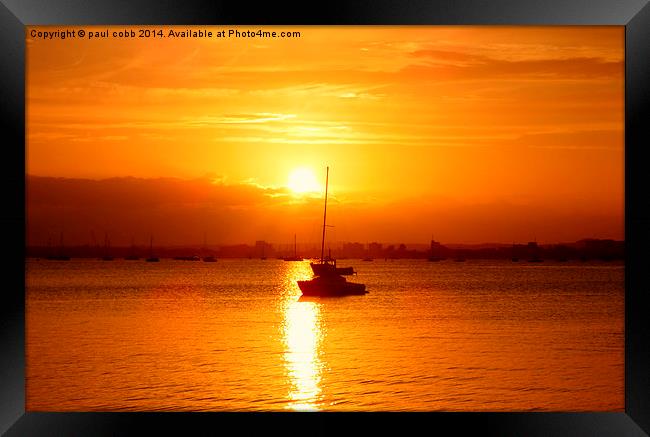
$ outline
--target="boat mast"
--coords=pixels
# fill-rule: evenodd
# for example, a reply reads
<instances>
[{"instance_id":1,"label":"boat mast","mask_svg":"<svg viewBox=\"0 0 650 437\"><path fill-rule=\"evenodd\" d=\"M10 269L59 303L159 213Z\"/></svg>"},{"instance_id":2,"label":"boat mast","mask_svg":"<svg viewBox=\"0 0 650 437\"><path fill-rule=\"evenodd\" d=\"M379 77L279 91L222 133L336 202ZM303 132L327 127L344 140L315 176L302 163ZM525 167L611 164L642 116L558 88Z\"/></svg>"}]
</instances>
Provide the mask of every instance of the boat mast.
<instances>
[{"instance_id":1,"label":"boat mast","mask_svg":"<svg viewBox=\"0 0 650 437\"><path fill-rule=\"evenodd\" d=\"M325 238L326 216L327 203L328 185L328 179L329 167L327 167L326 170L326 186L325 197L324 216L322 234L321 256L321 264L324 260L324 244Z\"/></svg>"}]
</instances>

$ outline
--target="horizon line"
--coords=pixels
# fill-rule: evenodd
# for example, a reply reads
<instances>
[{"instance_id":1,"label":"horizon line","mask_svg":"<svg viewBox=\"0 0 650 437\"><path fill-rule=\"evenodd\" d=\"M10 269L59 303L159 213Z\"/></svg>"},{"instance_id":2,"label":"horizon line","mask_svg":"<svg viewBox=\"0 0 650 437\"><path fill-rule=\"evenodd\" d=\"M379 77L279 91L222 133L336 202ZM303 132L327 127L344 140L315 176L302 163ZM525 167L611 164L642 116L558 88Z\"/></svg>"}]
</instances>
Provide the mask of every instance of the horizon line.
<instances>
[{"instance_id":1,"label":"horizon line","mask_svg":"<svg viewBox=\"0 0 650 437\"><path fill-rule=\"evenodd\" d=\"M542 242L533 240L523 241L515 241L503 242L489 241L472 243L452 242L443 242L439 240L432 239L424 242L397 242L391 241L369 240L365 242L350 240L338 240L332 244L360 244L367 247L370 244L393 245L399 245L403 244L406 246L430 245L431 241L443 245L466 246L499 246L526 245L530 243L535 243L538 245L552 245L573 244L585 241L602 241L625 242L625 238L621 239L600 237L585 237L571 241L552 241ZM290 243L259 239L252 242L218 243L213 243L205 244L201 242L173 243L153 245L160 248L185 247L191 246L206 247L220 247L250 245L255 246L257 242L262 242L268 245L290 245ZM94 244L90 243L76 243L64 245L68 247L105 247L105 245L98 243ZM126 248L142 246L150 246L146 242L139 244L110 245L111 248ZM25 248L34 247L48 247L47 243L42 244L25 244ZM313 244L317 246L318 242L303 242L298 244L306 245ZM51 244L49 245L56 248L59 244Z\"/></svg>"}]
</instances>

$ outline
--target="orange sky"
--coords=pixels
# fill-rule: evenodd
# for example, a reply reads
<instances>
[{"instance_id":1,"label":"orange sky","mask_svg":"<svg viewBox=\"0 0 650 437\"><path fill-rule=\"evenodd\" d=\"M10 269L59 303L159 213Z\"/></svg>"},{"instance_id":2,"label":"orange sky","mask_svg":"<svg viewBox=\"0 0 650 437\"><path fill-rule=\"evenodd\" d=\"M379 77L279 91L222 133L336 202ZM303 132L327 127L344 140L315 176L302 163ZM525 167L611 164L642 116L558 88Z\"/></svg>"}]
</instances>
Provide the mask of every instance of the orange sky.
<instances>
[{"instance_id":1,"label":"orange sky","mask_svg":"<svg viewBox=\"0 0 650 437\"><path fill-rule=\"evenodd\" d=\"M116 243L155 229L164 243L200 242L205 228L221 243L262 239L290 241L294 232L310 233L319 223L318 194L299 197L286 188L290 172L297 167L308 167L322 185L325 165L331 166L333 238L356 241L426 242L432 235L444 242L570 241L586 237L623 238L624 119L624 27L270 27L261 30L299 30L302 37L287 39L185 39L161 38L45 40L27 37L27 175L64 177L72 180L38 184L39 195L27 193L29 234L32 244L63 230L83 243L91 232L113 232ZM160 202L175 213L157 216L158 206L143 207L141 215L130 207L80 201L80 191L94 198L118 199L110 182L93 195L99 185L79 180L130 177L122 185L158 187ZM156 178L175 178L176 189L164 190ZM121 197L133 195L135 188L125 190Z\"/></svg>"}]
</instances>

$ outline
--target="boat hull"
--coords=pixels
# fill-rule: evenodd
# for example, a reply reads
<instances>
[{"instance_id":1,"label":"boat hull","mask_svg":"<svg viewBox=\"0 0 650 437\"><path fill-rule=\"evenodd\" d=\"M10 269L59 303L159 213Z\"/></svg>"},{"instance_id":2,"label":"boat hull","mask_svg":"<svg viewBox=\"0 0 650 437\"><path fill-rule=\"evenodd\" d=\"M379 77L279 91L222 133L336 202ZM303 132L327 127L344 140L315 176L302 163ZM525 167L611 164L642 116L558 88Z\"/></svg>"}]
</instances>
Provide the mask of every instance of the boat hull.
<instances>
[{"instance_id":1,"label":"boat hull","mask_svg":"<svg viewBox=\"0 0 650 437\"><path fill-rule=\"evenodd\" d=\"M332 280L324 279L319 277L311 280L302 281L298 281L298 285L304 296L336 296L359 295L363 295L368 293L364 284L354 283L348 282L343 279L343 281L337 280Z\"/></svg>"}]
</instances>

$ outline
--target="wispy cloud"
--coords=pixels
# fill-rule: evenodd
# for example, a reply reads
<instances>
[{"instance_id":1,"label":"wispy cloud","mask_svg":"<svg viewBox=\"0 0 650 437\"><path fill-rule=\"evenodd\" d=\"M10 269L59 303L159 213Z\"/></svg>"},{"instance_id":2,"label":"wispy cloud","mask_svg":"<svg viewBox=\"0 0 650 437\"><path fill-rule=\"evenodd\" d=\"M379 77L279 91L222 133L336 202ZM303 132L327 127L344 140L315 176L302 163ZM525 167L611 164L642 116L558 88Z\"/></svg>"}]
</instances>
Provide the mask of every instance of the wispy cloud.
<instances>
[{"instance_id":1,"label":"wispy cloud","mask_svg":"<svg viewBox=\"0 0 650 437\"><path fill-rule=\"evenodd\" d=\"M556 78L588 78L621 76L623 72L623 59L614 61L596 57L549 58L543 59L503 59L467 53L430 49L412 52L414 57L423 61L409 66L401 70L405 74L415 74L427 71L435 77L448 80L458 79L479 78L483 79L511 77L522 77L529 78L542 77L547 79Z\"/></svg>"},{"instance_id":2,"label":"wispy cloud","mask_svg":"<svg viewBox=\"0 0 650 437\"><path fill-rule=\"evenodd\" d=\"M253 114L232 114L220 116L205 116L190 118L186 118L182 123L187 126L202 126L217 125L240 124L253 124L262 123L277 122L295 118L295 114L258 113L257 113Z\"/></svg>"},{"instance_id":3,"label":"wispy cloud","mask_svg":"<svg viewBox=\"0 0 650 437\"><path fill-rule=\"evenodd\" d=\"M308 83L298 85L283 87L276 87L249 91L250 95L256 97L275 97L314 98L324 97L368 99L376 100L387 96L386 94L374 92L381 89L386 85L378 84L367 86L357 84L335 83Z\"/></svg>"},{"instance_id":4,"label":"wispy cloud","mask_svg":"<svg viewBox=\"0 0 650 437\"><path fill-rule=\"evenodd\" d=\"M108 141L125 141L129 139L129 137L125 135L104 135L102 136L81 136L72 138L69 140L76 142L87 142Z\"/></svg>"}]
</instances>

